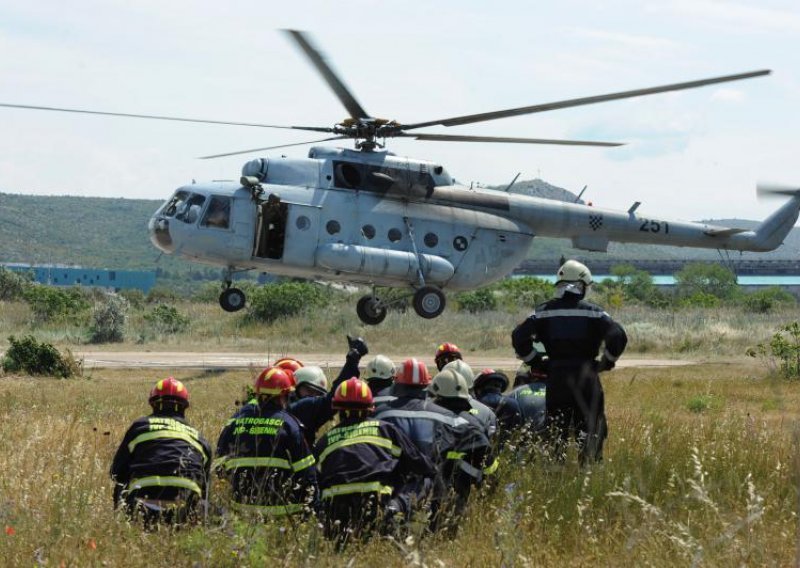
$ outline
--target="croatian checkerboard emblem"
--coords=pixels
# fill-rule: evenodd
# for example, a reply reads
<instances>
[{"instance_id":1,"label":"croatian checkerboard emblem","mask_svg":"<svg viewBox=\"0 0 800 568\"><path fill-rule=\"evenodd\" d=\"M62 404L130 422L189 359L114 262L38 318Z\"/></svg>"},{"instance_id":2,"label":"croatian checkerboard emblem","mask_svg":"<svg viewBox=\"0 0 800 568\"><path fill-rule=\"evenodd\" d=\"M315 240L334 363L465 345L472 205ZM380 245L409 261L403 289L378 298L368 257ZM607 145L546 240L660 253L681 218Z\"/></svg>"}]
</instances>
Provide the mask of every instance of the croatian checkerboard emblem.
<instances>
[{"instance_id":1,"label":"croatian checkerboard emblem","mask_svg":"<svg viewBox=\"0 0 800 568\"><path fill-rule=\"evenodd\" d=\"M603 218L602 214L589 214L589 224L593 231L595 231L602 227L603 223Z\"/></svg>"}]
</instances>

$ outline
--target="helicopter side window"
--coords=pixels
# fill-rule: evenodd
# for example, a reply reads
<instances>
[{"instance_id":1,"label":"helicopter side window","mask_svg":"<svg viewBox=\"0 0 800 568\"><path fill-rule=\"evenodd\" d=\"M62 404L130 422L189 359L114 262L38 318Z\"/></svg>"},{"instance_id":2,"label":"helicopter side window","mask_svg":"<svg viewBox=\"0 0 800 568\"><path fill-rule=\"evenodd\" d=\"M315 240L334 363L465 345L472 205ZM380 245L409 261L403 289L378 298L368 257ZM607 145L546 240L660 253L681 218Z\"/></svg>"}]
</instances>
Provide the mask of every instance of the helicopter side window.
<instances>
[{"instance_id":1,"label":"helicopter side window","mask_svg":"<svg viewBox=\"0 0 800 568\"><path fill-rule=\"evenodd\" d=\"M206 199L205 196L198 194L192 194L178 210L175 218L188 224L195 224L198 220Z\"/></svg>"},{"instance_id":2,"label":"helicopter side window","mask_svg":"<svg viewBox=\"0 0 800 568\"><path fill-rule=\"evenodd\" d=\"M167 217L174 217L178 211L182 210L189 195L189 193L185 191L178 191L170 200L165 207L163 214Z\"/></svg>"},{"instance_id":3,"label":"helicopter side window","mask_svg":"<svg viewBox=\"0 0 800 568\"><path fill-rule=\"evenodd\" d=\"M209 206L201 224L201 226L224 229L228 229L230 225L230 203L231 201L229 197L212 196Z\"/></svg>"}]
</instances>

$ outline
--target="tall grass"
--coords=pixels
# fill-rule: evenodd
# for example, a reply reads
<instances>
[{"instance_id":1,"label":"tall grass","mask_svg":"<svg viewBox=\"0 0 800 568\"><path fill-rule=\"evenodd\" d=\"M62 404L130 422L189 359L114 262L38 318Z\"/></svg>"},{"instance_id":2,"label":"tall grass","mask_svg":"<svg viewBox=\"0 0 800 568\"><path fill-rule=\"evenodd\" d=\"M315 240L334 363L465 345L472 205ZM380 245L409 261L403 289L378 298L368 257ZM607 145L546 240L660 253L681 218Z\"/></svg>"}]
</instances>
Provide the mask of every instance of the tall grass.
<instances>
[{"instance_id":1,"label":"tall grass","mask_svg":"<svg viewBox=\"0 0 800 568\"><path fill-rule=\"evenodd\" d=\"M793 563L797 525L800 385L763 379L760 370L719 364L669 369L621 369L605 377L610 430L605 462L581 471L573 458L557 468L526 452L506 452L495 487L474 497L456 539L417 536L405 542L377 541L335 553L314 522L252 524L233 517L213 515L206 525L177 532L146 534L113 514L107 472L113 453L130 421L147 411L146 394L154 381L163 377L159 370L99 371L91 378L63 381L10 376L0 380L0 526L13 534L0 533L0 557L5 565L134 566L423 566L601 566L786 565ZM188 418L214 442L251 372L243 371L219 373L182 371L177 376L187 383L193 399ZM700 413L688 409L689 400L706 395L715 401ZM225 506L225 490L219 482L212 489L216 506Z\"/></svg>"}]
</instances>

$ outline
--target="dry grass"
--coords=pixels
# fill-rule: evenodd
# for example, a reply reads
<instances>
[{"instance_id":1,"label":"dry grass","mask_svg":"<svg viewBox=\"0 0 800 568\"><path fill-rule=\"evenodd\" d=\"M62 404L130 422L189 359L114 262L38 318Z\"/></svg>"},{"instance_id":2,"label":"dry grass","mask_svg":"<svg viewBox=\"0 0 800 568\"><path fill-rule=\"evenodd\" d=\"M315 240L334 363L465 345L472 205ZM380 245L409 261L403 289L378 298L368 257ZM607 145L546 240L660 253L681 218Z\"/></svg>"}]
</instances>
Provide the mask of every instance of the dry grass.
<instances>
[{"instance_id":1,"label":"dry grass","mask_svg":"<svg viewBox=\"0 0 800 568\"><path fill-rule=\"evenodd\" d=\"M188 316L191 323L185 332L174 334L158 333L144 320L142 311L132 311L124 344L93 345L91 349L220 351L231 350L268 353L307 352L337 352L342 349L344 334L361 334L368 338L374 352L432 352L444 340L455 342L467 351L491 355L511 355L510 332L530 312L510 313L500 311L475 314L448 310L441 317L431 320L421 319L413 313L391 313L380 327L365 326L358 319L352 302L342 302L313 313L285 319L270 325L248 321L240 314L226 314L215 304L182 302L176 305L180 312ZM626 306L613 314L625 326L631 341L627 352L658 356L718 359L741 356L747 348L768 340L780 325L800 319L800 308L791 308L772 314L754 314L735 308L662 311ZM0 350L7 345L6 338L11 334L33 333L38 339L74 349L78 345L85 345L89 332L87 327L68 323L32 325L27 305L0 302Z\"/></svg>"},{"instance_id":2,"label":"dry grass","mask_svg":"<svg viewBox=\"0 0 800 568\"><path fill-rule=\"evenodd\" d=\"M505 456L499 484L492 494L476 497L457 539L428 538L407 543L377 542L336 555L311 521L292 529L281 524L252 525L232 519L211 518L208 525L175 533L146 534L115 517L111 510L111 488L107 472L114 450L129 422L146 411L146 393L161 371L97 371L93 378L65 381L11 377L0 378L0 419L4 425L0 443L0 526L12 528L14 535L0 534L0 555L5 565L134 566L243 566L286 565L426 566L739 565L789 565L794 561L798 492L798 419L800 415L800 385L764 379L760 369L718 364L674 369L623 369L605 378L611 432L604 464L583 472L573 464L556 471L538 462ZM192 396L191 421L213 441L251 374L247 371L217 373L181 371L177 376L188 383ZM705 396L710 403L700 411L690 409L691 399Z\"/></svg>"}]
</instances>

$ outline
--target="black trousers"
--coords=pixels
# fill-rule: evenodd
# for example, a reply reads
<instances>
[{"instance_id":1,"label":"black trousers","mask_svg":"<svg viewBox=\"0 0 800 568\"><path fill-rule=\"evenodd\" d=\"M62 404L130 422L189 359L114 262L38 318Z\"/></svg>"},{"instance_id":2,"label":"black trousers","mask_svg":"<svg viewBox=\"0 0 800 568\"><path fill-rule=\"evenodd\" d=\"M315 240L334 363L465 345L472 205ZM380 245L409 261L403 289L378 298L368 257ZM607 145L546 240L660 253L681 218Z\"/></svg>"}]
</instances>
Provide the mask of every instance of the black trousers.
<instances>
[{"instance_id":1,"label":"black trousers","mask_svg":"<svg viewBox=\"0 0 800 568\"><path fill-rule=\"evenodd\" d=\"M198 522L200 518L199 509L200 500L196 493L185 489L169 487L155 487L139 489L124 493L123 505L126 513L131 520L137 520L142 522L146 530L155 530L158 525L180 525Z\"/></svg>"},{"instance_id":2,"label":"black trousers","mask_svg":"<svg viewBox=\"0 0 800 568\"><path fill-rule=\"evenodd\" d=\"M593 362L589 361L581 364L553 365L547 381L546 400L548 436L557 456L563 456L565 443L571 438L575 437L579 450L579 457L582 464L602 460L603 445L607 435L607 424L604 409L604 392L598 375L593 366Z\"/></svg>"}]
</instances>

